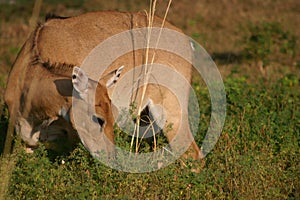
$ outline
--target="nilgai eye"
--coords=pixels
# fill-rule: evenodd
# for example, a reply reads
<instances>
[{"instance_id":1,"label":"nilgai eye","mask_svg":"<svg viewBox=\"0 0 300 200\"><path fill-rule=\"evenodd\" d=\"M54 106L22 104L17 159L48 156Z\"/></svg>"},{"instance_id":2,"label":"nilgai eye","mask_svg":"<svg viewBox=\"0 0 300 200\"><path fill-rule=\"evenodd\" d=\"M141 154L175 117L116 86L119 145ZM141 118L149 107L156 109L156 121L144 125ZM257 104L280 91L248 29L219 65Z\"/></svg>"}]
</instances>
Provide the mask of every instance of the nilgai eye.
<instances>
[{"instance_id":1,"label":"nilgai eye","mask_svg":"<svg viewBox=\"0 0 300 200\"><path fill-rule=\"evenodd\" d=\"M97 120L101 127L103 127L103 126L105 122L105 120L101 118L98 118L97 116Z\"/></svg>"},{"instance_id":2,"label":"nilgai eye","mask_svg":"<svg viewBox=\"0 0 300 200\"><path fill-rule=\"evenodd\" d=\"M95 116L94 114L92 118L94 119L92 119L95 123L99 123L99 124L102 128L105 122L105 120L103 118Z\"/></svg>"},{"instance_id":3,"label":"nilgai eye","mask_svg":"<svg viewBox=\"0 0 300 200\"><path fill-rule=\"evenodd\" d=\"M72 79L76 79L76 75L74 75L73 74Z\"/></svg>"}]
</instances>

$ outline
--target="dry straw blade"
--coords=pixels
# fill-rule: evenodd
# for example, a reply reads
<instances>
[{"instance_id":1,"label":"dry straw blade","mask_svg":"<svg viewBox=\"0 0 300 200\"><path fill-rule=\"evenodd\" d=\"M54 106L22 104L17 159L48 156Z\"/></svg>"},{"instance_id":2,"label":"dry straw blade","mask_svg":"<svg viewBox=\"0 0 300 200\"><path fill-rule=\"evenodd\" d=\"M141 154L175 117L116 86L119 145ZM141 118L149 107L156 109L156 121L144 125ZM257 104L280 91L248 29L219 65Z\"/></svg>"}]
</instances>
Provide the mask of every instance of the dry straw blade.
<instances>
[{"instance_id":1,"label":"dry straw blade","mask_svg":"<svg viewBox=\"0 0 300 200\"><path fill-rule=\"evenodd\" d=\"M164 16L163 21L160 28L161 28L156 43L153 55L152 56L151 63L149 66L149 49L152 29L155 16L156 7L157 3L157 0L151 1L153 0L150 0L150 7L149 12L148 14L145 10L148 20L148 25L147 42L145 60L145 66L143 75L145 76L142 93L140 102L144 101L147 88L147 84L149 81L150 76L156 53L157 46L158 46L161 34L168 14L170 6L171 6L172 0L169 0ZM131 142L131 146L130 151L132 152L133 145L134 141L134 136L136 136L136 150L135 148L136 153L138 153L139 145L140 147L138 138L140 130L139 128L141 123L142 102L138 107L137 121L135 125L134 132ZM154 135L154 148L155 146L154 151L156 150L156 140Z\"/></svg>"}]
</instances>

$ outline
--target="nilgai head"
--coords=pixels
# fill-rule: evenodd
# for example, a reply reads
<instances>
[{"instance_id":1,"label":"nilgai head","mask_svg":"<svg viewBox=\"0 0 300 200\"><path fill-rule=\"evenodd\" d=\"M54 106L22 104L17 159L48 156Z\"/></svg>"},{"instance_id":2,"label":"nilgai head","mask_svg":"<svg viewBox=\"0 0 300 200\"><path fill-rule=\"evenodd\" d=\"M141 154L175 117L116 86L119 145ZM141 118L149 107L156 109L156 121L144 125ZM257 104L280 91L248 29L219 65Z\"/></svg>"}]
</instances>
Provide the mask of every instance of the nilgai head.
<instances>
[{"instance_id":1,"label":"nilgai head","mask_svg":"<svg viewBox=\"0 0 300 200\"><path fill-rule=\"evenodd\" d=\"M112 87L116 83L119 78L124 66L121 67L108 74L107 78L100 79L98 82L90 79L83 69L76 67L73 68L72 79L73 86L79 98L85 102L89 106L94 106L94 112L91 117L93 122L98 123L100 130L101 135L105 135L108 140L114 145L114 132L113 127L114 123L113 110L113 105L111 104L111 100L108 94L108 88ZM88 146L89 150L94 151L98 151L99 145L99 140L93 140L85 139L83 135L81 138L82 142ZM110 153L113 151L113 147L108 147L107 151ZM81 113L84 115L85 113Z\"/></svg>"}]
</instances>

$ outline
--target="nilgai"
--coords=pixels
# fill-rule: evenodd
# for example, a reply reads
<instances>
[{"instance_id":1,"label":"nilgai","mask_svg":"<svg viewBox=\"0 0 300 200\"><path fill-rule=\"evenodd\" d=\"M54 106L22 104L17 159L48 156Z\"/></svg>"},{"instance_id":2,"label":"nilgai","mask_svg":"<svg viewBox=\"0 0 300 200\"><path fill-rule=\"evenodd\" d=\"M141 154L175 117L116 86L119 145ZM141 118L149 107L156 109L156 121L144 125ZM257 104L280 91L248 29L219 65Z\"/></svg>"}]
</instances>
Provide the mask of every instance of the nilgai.
<instances>
[{"instance_id":1,"label":"nilgai","mask_svg":"<svg viewBox=\"0 0 300 200\"><path fill-rule=\"evenodd\" d=\"M114 144L114 131L113 126L116 119L115 113L123 113L119 110L113 111L116 107L111 100L115 88L122 88L122 78L130 71L136 67L145 65L146 52L149 58L154 57L153 62L168 66L178 73L190 83L192 72L192 65L183 58L163 50L146 49L138 49L120 56L105 69L101 77L95 80L90 79L91 74L85 73L84 69L80 68L86 58L95 47L110 37L125 31L149 27L149 17L144 13L133 13L106 11L88 13L73 17L48 16L45 23L39 24L24 45L17 58L9 75L5 96L5 100L8 106L10 117L10 122L15 128L27 145L33 147L37 146L39 141L45 141L52 140L58 137L66 137L70 140L76 142L77 138L76 126L73 119L72 106L72 92L74 87L78 95L73 98L84 99L81 95L92 87L96 90L94 103L95 109L94 115L103 134ZM171 145L172 152L178 150L188 141L189 147L187 153L195 159L200 159L203 155L194 140L188 123L188 104L190 88L187 84L175 86L181 89L180 97L183 103L179 101L175 94L166 87L152 83L147 86L143 95L143 87L139 87L130 98L131 103L135 103L138 108L143 108L142 112L147 114L156 120L158 114L164 115L157 124L162 129ZM94 140L79 134L81 140L90 151L98 148ZM150 27L161 27L163 20L155 16ZM165 21L164 27L182 33L180 29ZM173 75L164 72L160 76L169 82L174 79ZM131 83L136 83L142 79L133 72ZM163 107L163 112L156 112L159 107ZM112 147L107 147L108 151L113 151ZM160 69L156 67L154 71Z\"/></svg>"}]
</instances>

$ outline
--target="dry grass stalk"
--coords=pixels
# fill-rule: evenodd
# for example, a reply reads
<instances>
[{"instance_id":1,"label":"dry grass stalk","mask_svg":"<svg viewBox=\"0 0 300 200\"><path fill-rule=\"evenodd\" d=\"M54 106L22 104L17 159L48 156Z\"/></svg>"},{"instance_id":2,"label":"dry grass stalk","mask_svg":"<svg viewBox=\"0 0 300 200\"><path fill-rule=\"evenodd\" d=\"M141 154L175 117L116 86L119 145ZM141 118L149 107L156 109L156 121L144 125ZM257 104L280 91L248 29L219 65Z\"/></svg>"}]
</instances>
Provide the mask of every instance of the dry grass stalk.
<instances>
[{"instance_id":1,"label":"dry grass stalk","mask_svg":"<svg viewBox=\"0 0 300 200\"><path fill-rule=\"evenodd\" d=\"M33 7L32 15L29 21L30 27L30 32L28 33L31 33L35 28L38 21L38 20L40 13L41 8L43 1L44 0L35 0L34 9Z\"/></svg>"},{"instance_id":2,"label":"dry grass stalk","mask_svg":"<svg viewBox=\"0 0 300 200\"><path fill-rule=\"evenodd\" d=\"M1 162L0 169L0 176L2 180L0 182L0 199L6 199L6 195L9 188L10 178L11 180L11 175L15 166L15 160L14 158L9 156L4 156L6 157L0 157L0 164Z\"/></svg>"},{"instance_id":3,"label":"dry grass stalk","mask_svg":"<svg viewBox=\"0 0 300 200\"><path fill-rule=\"evenodd\" d=\"M146 14L148 19L147 42L145 60L145 64L143 76L145 77L144 80L142 93L140 103L138 107L137 120L135 125L134 132L133 136L135 136L136 136L136 153L138 153L139 145L139 141L138 137L140 124L141 121L142 103L144 101L147 88L147 84L149 81L150 76L156 53L156 50L158 46L160 38L166 19L172 0L169 0L165 13L161 27L153 54L150 64L150 66L148 66L149 60L149 56L151 33L155 16L156 7L157 3L157 0L151 1L153 0L150 0L150 4L149 15L146 11ZM154 147L154 152L156 149L156 141L155 134L153 126L154 122L151 122L151 126L153 131ZM134 140L134 137L133 138L132 136L131 144L131 148L129 149L132 149ZM147 128L145 132L146 133L150 127L149 125L149 128ZM145 134L142 136L140 141L142 140Z\"/></svg>"}]
</instances>

